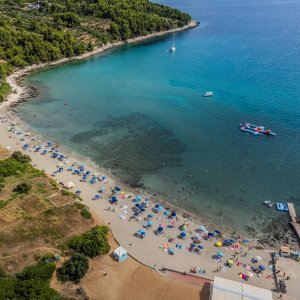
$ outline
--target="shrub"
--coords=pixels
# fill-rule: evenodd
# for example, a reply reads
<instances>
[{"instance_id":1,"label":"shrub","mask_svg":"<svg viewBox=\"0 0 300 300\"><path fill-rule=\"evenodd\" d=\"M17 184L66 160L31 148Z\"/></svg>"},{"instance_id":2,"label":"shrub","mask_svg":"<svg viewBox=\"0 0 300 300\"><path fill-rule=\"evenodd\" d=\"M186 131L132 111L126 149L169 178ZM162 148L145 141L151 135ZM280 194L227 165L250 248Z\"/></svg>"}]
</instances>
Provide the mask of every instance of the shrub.
<instances>
[{"instance_id":1,"label":"shrub","mask_svg":"<svg viewBox=\"0 0 300 300\"><path fill-rule=\"evenodd\" d=\"M91 258L101 254L106 254L110 251L110 246L108 242L107 236L106 236L109 230L108 226L96 226L87 232L72 238L69 242L68 246L70 248Z\"/></svg>"},{"instance_id":2,"label":"shrub","mask_svg":"<svg viewBox=\"0 0 300 300\"><path fill-rule=\"evenodd\" d=\"M75 254L71 256L71 258L62 265L62 267L57 269L57 276L60 281L72 281L77 283L80 282L81 278L83 278L89 268L88 258L84 255L79 253L75 253Z\"/></svg>"},{"instance_id":3,"label":"shrub","mask_svg":"<svg viewBox=\"0 0 300 300\"><path fill-rule=\"evenodd\" d=\"M82 217L86 219L91 219L92 217L92 215L89 210L88 207L84 207L83 209L82 207L81 213Z\"/></svg>"},{"instance_id":4,"label":"shrub","mask_svg":"<svg viewBox=\"0 0 300 300\"><path fill-rule=\"evenodd\" d=\"M12 158L13 158L18 161L22 163L30 163L31 161L31 159L29 155L22 154L20 151L15 151L14 153L13 151Z\"/></svg>"},{"instance_id":5,"label":"shrub","mask_svg":"<svg viewBox=\"0 0 300 300\"><path fill-rule=\"evenodd\" d=\"M38 279L43 281L50 280L56 268L54 263L49 263L39 262L37 265L33 266L26 267L21 273L17 274L17 278L20 280Z\"/></svg>"},{"instance_id":6,"label":"shrub","mask_svg":"<svg viewBox=\"0 0 300 300\"><path fill-rule=\"evenodd\" d=\"M28 194L31 189L32 188L30 184L25 183L21 183L19 184L15 187L13 191L18 193L21 194Z\"/></svg>"}]
</instances>

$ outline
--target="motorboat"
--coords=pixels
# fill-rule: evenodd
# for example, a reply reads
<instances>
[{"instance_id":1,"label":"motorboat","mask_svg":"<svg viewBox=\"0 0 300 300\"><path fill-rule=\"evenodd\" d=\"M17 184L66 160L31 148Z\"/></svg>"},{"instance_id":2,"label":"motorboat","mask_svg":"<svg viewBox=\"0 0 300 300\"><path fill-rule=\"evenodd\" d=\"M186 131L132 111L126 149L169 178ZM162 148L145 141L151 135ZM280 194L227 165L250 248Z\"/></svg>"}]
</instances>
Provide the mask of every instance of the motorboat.
<instances>
[{"instance_id":1,"label":"motorboat","mask_svg":"<svg viewBox=\"0 0 300 300\"><path fill-rule=\"evenodd\" d=\"M273 202L270 201L270 200L266 200L262 203L265 205L269 208L272 208L273 206Z\"/></svg>"},{"instance_id":2,"label":"motorboat","mask_svg":"<svg viewBox=\"0 0 300 300\"><path fill-rule=\"evenodd\" d=\"M203 96L206 97L212 97L213 96L213 92L209 91L207 92L205 92Z\"/></svg>"}]
</instances>

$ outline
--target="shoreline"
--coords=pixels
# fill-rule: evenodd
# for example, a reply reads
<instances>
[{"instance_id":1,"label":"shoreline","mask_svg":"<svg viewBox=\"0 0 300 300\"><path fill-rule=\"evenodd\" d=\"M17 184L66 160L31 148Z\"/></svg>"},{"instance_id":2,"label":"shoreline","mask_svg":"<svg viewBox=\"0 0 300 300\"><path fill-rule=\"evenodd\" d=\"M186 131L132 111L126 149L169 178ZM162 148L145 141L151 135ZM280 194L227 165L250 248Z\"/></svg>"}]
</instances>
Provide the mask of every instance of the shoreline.
<instances>
[{"instance_id":1,"label":"shoreline","mask_svg":"<svg viewBox=\"0 0 300 300\"><path fill-rule=\"evenodd\" d=\"M126 40L126 42L122 41L107 44L101 47L97 48L90 52L83 53L82 55L67 58L63 58L59 60L53 62L49 62L31 65L25 68L17 70L7 77L6 80L12 88L12 93L8 95L6 100L0 103L0 111L4 111L14 104L22 101L22 95L24 95L29 88L20 85L18 81L23 77L34 71L49 67L66 64L70 62L83 60L104 52L111 49L119 47L123 45L129 44L133 44L152 39L153 38L164 36L173 33L183 31L197 27L200 23L194 20L193 19L190 23L182 27L173 29L167 31L163 31L149 34L144 36L141 36Z\"/></svg>"},{"instance_id":2,"label":"shoreline","mask_svg":"<svg viewBox=\"0 0 300 300\"><path fill-rule=\"evenodd\" d=\"M0 109L13 123L17 123L19 127L34 134L41 143L46 142L49 138L54 141L51 137L43 136L39 133L33 130L17 116L14 107L20 103L31 99L32 93L31 87L21 84L20 79L30 73L45 68L65 64L71 62L83 60L111 49L124 45L122 41L105 45L105 46L98 48L91 52L87 52L80 56L68 58L64 58L55 62L45 63L30 66L24 69L18 70L9 76L7 78L7 82L13 87L13 92L8 96L8 100L0 103ZM102 167L98 165L89 158L57 143L62 150L77 161L83 162L98 172L105 173L111 179L118 184L126 185L126 187L132 191L139 192L157 203L163 204L163 205L180 211L181 215L187 215L189 219L213 227L220 229L228 235L231 235L232 232L236 232L236 228L230 227L225 224L220 224L208 217L202 216L194 212L192 207L187 209L170 202L162 195L157 196L152 194L153 191L145 191L144 188L135 188L125 183L119 178L112 174L110 170ZM193 28L199 25L199 23L195 21L191 21L190 23L183 27L139 37L128 40L127 43L131 44L177 32ZM254 237L245 231L241 230L239 232L259 244L259 240L261 236ZM273 246L264 244L268 249L273 249Z\"/></svg>"}]
</instances>

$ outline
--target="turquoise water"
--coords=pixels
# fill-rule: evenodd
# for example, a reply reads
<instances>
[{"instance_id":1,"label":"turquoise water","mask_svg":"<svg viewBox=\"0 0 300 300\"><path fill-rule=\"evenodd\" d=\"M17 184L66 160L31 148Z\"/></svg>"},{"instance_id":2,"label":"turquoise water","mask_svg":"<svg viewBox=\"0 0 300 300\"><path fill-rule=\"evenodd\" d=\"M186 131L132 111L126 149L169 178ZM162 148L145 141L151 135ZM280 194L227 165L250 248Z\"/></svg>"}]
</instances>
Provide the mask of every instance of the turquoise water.
<instances>
[{"instance_id":1,"label":"turquoise water","mask_svg":"<svg viewBox=\"0 0 300 300\"><path fill-rule=\"evenodd\" d=\"M53 68L33 74L26 79L27 83L38 88L41 95L18 108L19 116L33 128L75 151L87 156L133 186L143 185L150 192L157 191L159 196L223 225L241 229L248 225L260 227L262 223L271 221L279 213L262 207L262 201L270 198L273 202L292 200L299 208L300 202L300 1L236 1L232 0L214 1L176 1L161 2L187 11L196 19L201 21L201 25L195 29L175 34L177 51L171 54L166 51L172 42L171 36L134 46L126 46L88 60ZM269 127L277 133L276 137L254 137L239 132L238 125L245 121ZM214 98L203 98L202 93L213 90Z\"/></svg>"}]
</instances>

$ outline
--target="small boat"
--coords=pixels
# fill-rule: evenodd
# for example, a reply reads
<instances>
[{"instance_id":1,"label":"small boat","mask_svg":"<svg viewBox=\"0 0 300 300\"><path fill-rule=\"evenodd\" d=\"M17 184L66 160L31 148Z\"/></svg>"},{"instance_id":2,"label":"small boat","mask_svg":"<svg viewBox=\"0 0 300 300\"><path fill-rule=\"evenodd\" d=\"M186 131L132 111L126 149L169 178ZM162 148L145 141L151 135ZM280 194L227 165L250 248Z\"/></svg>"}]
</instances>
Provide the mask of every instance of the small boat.
<instances>
[{"instance_id":1,"label":"small boat","mask_svg":"<svg viewBox=\"0 0 300 300\"><path fill-rule=\"evenodd\" d=\"M288 207L287 203L276 203L276 207L278 211L282 211L287 212L288 211Z\"/></svg>"},{"instance_id":2,"label":"small boat","mask_svg":"<svg viewBox=\"0 0 300 300\"><path fill-rule=\"evenodd\" d=\"M171 52L175 52L176 50L174 38L174 33L173 35L173 41L172 45L169 49L168 51Z\"/></svg>"},{"instance_id":3,"label":"small boat","mask_svg":"<svg viewBox=\"0 0 300 300\"><path fill-rule=\"evenodd\" d=\"M263 126L260 126L249 123L242 123L244 124L240 124L240 130L250 133L254 135L260 135L264 134L270 136L276 136L276 134L269 129L267 129Z\"/></svg>"},{"instance_id":4,"label":"small boat","mask_svg":"<svg viewBox=\"0 0 300 300\"><path fill-rule=\"evenodd\" d=\"M203 96L206 97L212 97L213 96L213 92L209 91L207 92L205 92Z\"/></svg>"},{"instance_id":5,"label":"small boat","mask_svg":"<svg viewBox=\"0 0 300 300\"><path fill-rule=\"evenodd\" d=\"M262 203L265 205L269 208L272 208L273 207L273 203L269 200L266 200Z\"/></svg>"}]
</instances>

